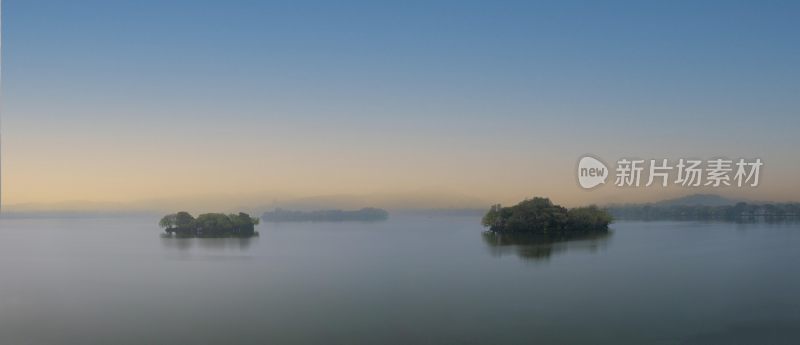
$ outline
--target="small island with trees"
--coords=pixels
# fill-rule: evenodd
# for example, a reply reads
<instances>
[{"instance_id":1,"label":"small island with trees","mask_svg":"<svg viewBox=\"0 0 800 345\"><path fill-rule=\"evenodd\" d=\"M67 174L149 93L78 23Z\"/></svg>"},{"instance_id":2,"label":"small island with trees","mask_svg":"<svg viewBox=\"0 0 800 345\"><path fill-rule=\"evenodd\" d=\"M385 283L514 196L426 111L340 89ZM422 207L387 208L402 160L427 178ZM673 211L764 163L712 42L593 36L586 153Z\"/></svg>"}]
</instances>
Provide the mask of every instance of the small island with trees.
<instances>
[{"instance_id":1,"label":"small island with trees","mask_svg":"<svg viewBox=\"0 0 800 345\"><path fill-rule=\"evenodd\" d=\"M498 204L491 207L482 220L482 224L492 232L506 234L520 234L558 237L596 233L607 232L608 226L613 220L610 214L596 206L580 207L569 209L553 203L547 198L535 197L531 199L527 199L511 207L503 207Z\"/></svg>"},{"instance_id":2,"label":"small island with trees","mask_svg":"<svg viewBox=\"0 0 800 345\"><path fill-rule=\"evenodd\" d=\"M259 225L259 219L244 213L233 214L211 213L202 214L195 218L187 212L180 212L167 215L160 220L159 225L163 228L167 234L182 237L247 237L258 236L258 232L255 231L255 225Z\"/></svg>"},{"instance_id":3,"label":"small island with trees","mask_svg":"<svg viewBox=\"0 0 800 345\"><path fill-rule=\"evenodd\" d=\"M305 221L318 222L333 222L356 221L364 222L381 221L387 220L389 215L386 210L369 207L351 211L341 210L296 211L286 210L279 208L263 213L262 220L269 222L301 222Z\"/></svg>"}]
</instances>

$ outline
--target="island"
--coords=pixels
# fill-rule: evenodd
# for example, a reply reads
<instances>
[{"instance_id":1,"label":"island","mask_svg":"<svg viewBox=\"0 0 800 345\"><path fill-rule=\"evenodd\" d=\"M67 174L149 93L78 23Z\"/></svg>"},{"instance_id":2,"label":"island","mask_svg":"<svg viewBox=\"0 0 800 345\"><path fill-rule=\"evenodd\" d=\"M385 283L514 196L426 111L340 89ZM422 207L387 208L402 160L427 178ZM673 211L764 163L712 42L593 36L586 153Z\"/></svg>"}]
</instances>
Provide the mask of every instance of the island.
<instances>
[{"instance_id":1,"label":"island","mask_svg":"<svg viewBox=\"0 0 800 345\"><path fill-rule=\"evenodd\" d=\"M482 220L482 225L489 228L490 232L509 234L521 234L551 236L562 236L604 232L608 232L608 226L613 220L610 214L596 206L580 207L569 209L553 203L547 198L535 197L531 199L527 199L511 207L503 207L498 204L491 207Z\"/></svg>"},{"instance_id":2,"label":"island","mask_svg":"<svg viewBox=\"0 0 800 345\"><path fill-rule=\"evenodd\" d=\"M259 225L259 219L252 217L246 213L241 212L237 214L210 213L202 214L195 218L189 212L180 212L167 215L160 220L159 225L163 228L167 234L183 237L247 237L258 236L258 232L255 231L255 225Z\"/></svg>"},{"instance_id":3,"label":"island","mask_svg":"<svg viewBox=\"0 0 800 345\"><path fill-rule=\"evenodd\" d=\"M353 211L337 210L297 211L286 210L279 208L263 213L262 220L269 222L301 222L305 221L320 222L362 221L382 221L388 219L388 211L381 209L368 207Z\"/></svg>"}]
</instances>

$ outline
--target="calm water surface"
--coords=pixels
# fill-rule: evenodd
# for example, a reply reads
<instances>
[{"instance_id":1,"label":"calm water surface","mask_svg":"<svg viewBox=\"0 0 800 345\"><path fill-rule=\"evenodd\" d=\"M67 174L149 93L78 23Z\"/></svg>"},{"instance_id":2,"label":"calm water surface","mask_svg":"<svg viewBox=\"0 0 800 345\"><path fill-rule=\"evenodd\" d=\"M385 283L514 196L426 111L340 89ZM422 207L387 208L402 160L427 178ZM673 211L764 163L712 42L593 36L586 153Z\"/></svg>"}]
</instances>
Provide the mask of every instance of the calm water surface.
<instances>
[{"instance_id":1,"label":"calm water surface","mask_svg":"<svg viewBox=\"0 0 800 345\"><path fill-rule=\"evenodd\" d=\"M483 236L478 218L397 216L381 223L317 223L261 224L259 239L161 239L155 217L104 219L0 219L0 344L544 344L751 344L800 343L800 224L740 224L677 222L619 222L609 236L554 243L520 243Z\"/></svg>"}]
</instances>

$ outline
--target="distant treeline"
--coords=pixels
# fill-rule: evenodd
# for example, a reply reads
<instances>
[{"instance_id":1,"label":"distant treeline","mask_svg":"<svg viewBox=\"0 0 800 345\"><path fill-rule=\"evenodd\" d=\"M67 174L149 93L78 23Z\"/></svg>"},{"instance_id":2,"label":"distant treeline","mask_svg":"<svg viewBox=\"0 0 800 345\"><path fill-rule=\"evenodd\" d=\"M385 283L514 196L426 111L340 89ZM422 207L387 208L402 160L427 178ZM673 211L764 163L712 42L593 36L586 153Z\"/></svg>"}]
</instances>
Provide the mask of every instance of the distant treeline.
<instances>
[{"instance_id":1,"label":"distant treeline","mask_svg":"<svg viewBox=\"0 0 800 345\"><path fill-rule=\"evenodd\" d=\"M263 220L269 222L287 222L310 221L368 221L379 221L388 219L389 214L386 210L375 208L363 208L359 210L350 211L340 210L296 211L286 210L278 208L273 211L265 212L262 216Z\"/></svg>"},{"instance_id":2,"label":"distant treeline","mask_svg":"<svg viewBox=\"0 0 800 345\"><path fill-rule=\"evenodd\" d=\"M616 219L639 220L716 220L735 221L762 218L792 218L800 216L800 203L750 204L742 202L733 205L714 206L694 205L666 205L640 204L609 206L607 209Z\"/></svg>"},{"instance_id":3,"label":"distant treeline","mask_svg":"<svg viewBox=\"0 0 800 345\"><path fill-rule=\"evenodd\" d=\"M398 212L401 214L416 215L436 217L440 216L455 217L478 217L483 216L486 212L485 208L434 208L430 209L409 209Z\"/></svg>"}]
</instances>

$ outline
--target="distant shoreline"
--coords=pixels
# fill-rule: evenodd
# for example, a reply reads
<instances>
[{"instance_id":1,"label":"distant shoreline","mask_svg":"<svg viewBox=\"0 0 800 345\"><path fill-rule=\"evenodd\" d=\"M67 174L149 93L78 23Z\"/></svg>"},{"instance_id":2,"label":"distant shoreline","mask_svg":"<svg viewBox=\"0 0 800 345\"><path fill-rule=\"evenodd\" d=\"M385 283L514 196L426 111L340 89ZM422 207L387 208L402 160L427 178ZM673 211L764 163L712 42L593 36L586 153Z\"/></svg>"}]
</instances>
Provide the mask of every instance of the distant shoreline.
<instances>
[{"instance_id":1,"label":"distant shoreline","mask_svg":"<svg viewBox=\"0 0 800 345\"><path fill-rule=\"evenodd\" d=\"M693 221L713 220L734 222L752 220L794 220L800 217L800 203L779 203L749 204L742 201L733 205L710 206L706 205L670 205L648 204L613 206L608 208L609 212L618 220L647 220L654 221L658 220Z\"/></svg>"},{"instance_id":2,"label":"distant shoreline","mask_svg":"<svg viewBox=\"0 0 800 345\"><path fill-rule=\"evenodd\" d=\"M266 222L334 222L361 222L384 221L388 219L389 213L385 210L377 208L364 208L357 210L327 210L305 211L296 211L286 210L278 208L273 211L264 212L260 218Z\"/></svg>"}]
</instances>

